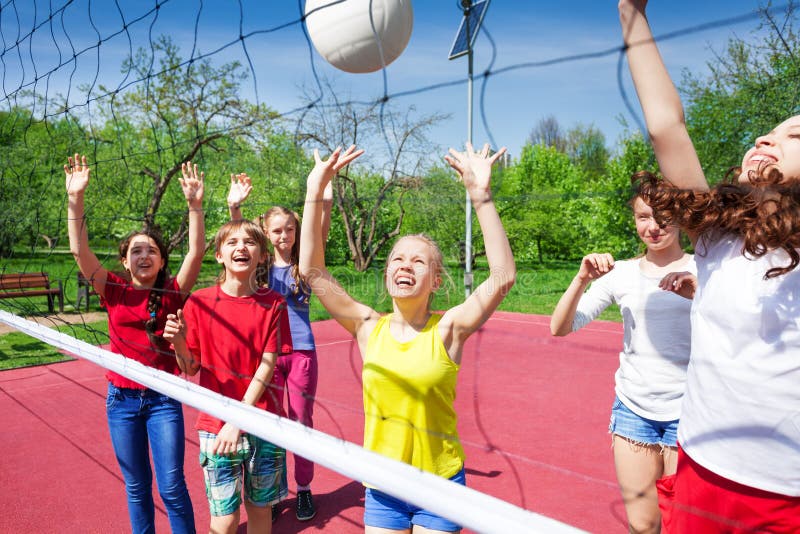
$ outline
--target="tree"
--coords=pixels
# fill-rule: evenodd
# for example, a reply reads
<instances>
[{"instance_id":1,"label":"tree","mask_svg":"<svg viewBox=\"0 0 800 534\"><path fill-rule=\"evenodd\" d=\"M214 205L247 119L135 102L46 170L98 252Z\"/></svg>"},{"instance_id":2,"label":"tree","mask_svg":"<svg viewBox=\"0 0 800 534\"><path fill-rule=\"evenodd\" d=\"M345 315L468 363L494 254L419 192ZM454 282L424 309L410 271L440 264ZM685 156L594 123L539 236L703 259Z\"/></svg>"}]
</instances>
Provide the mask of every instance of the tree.
<instances>
[{"instance_id":1,"label":"tree","mask_svg":"<svg viewBox=\"0 0 800 534\"><path fill-rule=\"evenodd\" d=\"M531 131L528 138L529 145L541 145L547 147L552 147L560 152L564 152L566 147L567 142L563 134L557 119L552 114L539 120L537 124Z\"/></svg>"},{"instance_id":2,"label":"tree","mask_svg":"<svg viewBox=\"0 0 800 534\"><path fill-rule=\"evenodd\" d=\"M605 137L602 132L593 126L585 127L581 125L576 125L567 132L565 143L565 150L573 164L579 167L583 171L585 180L589 182L597 180L605 174L610 155L606 146Z\"/></svg>"},{"instance_id":3,"label":"tree","mask_svg":"<svg viewBox=\"0 0 800 534\"><path fill-rule=\"evenodd\" d=\"M100 90L111 95L99 108L105 123L93 132L97 143L98 174L110 183L115 182L129 208L141 209L144 228L156 226L156 216L162 206L182 216L166 218L164 222L170 234L169 245L170 251L184 240L188 232L188 218L176 187L169 187L184 161L201 161L210 167L203 153L236 149L255 152L254 140L269 129L268 123L276 115L265 107L252 105L240 97L241 83L248 78L237 61L216 67L207 59L185 61L169 37L162 36L148 49L141 48L123 63L122 72L138 78L132 89L122 92L110 91L101 85ZM221 188L227 187L227 172L214 175L207 173L207 179L218 180ZM148 178L149 182L142 183L136 176ZM112 212L105 215L117 221Z\"/></svg>"},{"instance_id":4,"label":"tree","mask_svg":"<svg viewBox=\"0 0 800 534\"><path fill-rule=\"evenodd\" d=\"M434 239L447 259L454 260L461 264L465 262L464 253L465 225L465 205L464 186L457 181L452 168L439 165L431 168L422 176L418 187L407 193L407 200L415 208L409 211L404 219L402 233L425 233Z\"/></svg>"},{"instance_id":5,"label":"tree","mask_svg":"<svg viewBox=\"0 0 800 534\"><path fill-rule=\"evenodd\" d=\"M708 64L711 73L706 79L686 73L684 77L684 92L687 97L687 124L707 177L713 182L719 181L732 166L738 166L741 162L740 158L754 142L756 137L769 131L777 124L797 113L800 102L800 43L795 28L797 1L790 1L784 11L770 11L768 6L761 9L762 24L753 32L753 39L749 42L737 37L731 38L725 51Z\"/></svg>"},{"instance_id":6,"label":"tree","mask_svg":"<svg viewBox=\"0 0 800 534\"><path fill-rule=\"evenodd\" d=\"M14 108L0 113L0 257L11 256L15 245L23 244L32 248L46 244L48 249L52 249L58 242L57 238L64 229L62 215L64 207L64 177L62 168L70 148L86 146L87 133L81 126L68 118L45 119L35 116L30 109Z\"/></svg>"},{"instance_id":7,"label":"tree","mask_svg":"<svg viewBox=\"0 0 800 534\"><path fill-rule=\"evenodd\" d=\"M567 155L552 147L525 145L518 161L504 172L502 183L498 191L498 206L516 257L521 261L543 261L545 257L558 258L570 257L576 250L582 250L585 244L583 223L585 216L586 195L580 170L571 163Z\"/></svg>"},{"instance_id":8,"label":"tree","mask_svg":"<svg viewBox=\"0 0 800 534\"><path fill-rule=\"evenodd\" d=\"M401 113L380 102L364 105L340 100L330 83L326 83L326 96L320 100L309 98L309 111L300 119L297 129L299 142L304 146L330 153L338 146L356 145L368 151L359 161L361 167L369 167L368 172L356 173L349 168L343 169L333 181L334 203L341 219L351 259L356 270L363 271L369 267L390 240L399 234L406 213L404 203L407 193L419 187L421 175L435 149L427 137L428 130L445 117L437 114L417 117L413 106Z\"/></svg>"}]
</instances>

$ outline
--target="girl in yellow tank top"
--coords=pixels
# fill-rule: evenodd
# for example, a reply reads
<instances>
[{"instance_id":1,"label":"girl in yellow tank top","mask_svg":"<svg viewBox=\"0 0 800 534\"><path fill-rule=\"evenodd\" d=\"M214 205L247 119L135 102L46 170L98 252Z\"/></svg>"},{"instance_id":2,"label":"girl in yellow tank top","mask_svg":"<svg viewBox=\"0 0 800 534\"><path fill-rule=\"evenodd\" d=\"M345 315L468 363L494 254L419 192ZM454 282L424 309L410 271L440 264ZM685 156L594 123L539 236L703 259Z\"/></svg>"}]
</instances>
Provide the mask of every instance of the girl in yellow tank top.
<instances>
[{"instance_id":1,"label":"girl in yellow tank top","mask_svg":"<svg viewBox=\"0 0 800 534\"><path fill-rule=\"evenodd\" d=\"M492 155L487 144L478 153L468 143L465 152L451 150L444 160L459 174L470 197L484 237L489 276L465 301L440 315L431 313L430 304L433 294L441 285L444 272L442 255L436 243L422 233L399 238L389 254L384 277L387 290L392 299L393 312L383 318L371 308L353 299L335 280L325 266L322 233L322 208L323 192L335 174L363 153L352 146L345 151L336 150L324 161L315 150L315 165L308 177L304 222L301 228L300 272L330 314L356 338L364 364L362 373L365 414L365 447L416 467L463 483L464 454L457 434L454 404L456 379L465 340L488 319L514 284L516 269L509 243L491 196L490 182L492 165L505 151L505 147ZM460 529L457 524L368 487L365 502L365 532L408 531L416 525L435 531L452 532Z\"/></svg>"},{"instance_id":2,"label":"girl in yellow tank top","mask_svg":"<svg viewBox=\"0 0 800 534\"><path fill-rule=\"evenodd\" d=\"M446 351L438 331L441 315L433 314L416 337L406 343L397 342L390 330L391 314L380 319L369 337L362 373L365 419L364 447L449 479L463 468L464 454L457 435L454 405L456 381L459 365L452 361Z\"/></svg>"}]
</instances>

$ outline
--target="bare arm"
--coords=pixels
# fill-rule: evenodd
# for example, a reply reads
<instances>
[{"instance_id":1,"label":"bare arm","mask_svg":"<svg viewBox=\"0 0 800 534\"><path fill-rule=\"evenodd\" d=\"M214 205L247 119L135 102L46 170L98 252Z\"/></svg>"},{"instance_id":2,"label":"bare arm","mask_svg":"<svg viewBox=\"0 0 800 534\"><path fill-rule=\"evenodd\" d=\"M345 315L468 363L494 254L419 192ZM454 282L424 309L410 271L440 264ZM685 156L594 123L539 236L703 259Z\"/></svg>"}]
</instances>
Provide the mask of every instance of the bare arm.
<instances>
[{"instance_id":1,"label":"bare arm","mask_svg":"<svg viewBox=\"0 0 800 534\"><path fill-rule=\"evenodd\" d=\"M260 399L271 380L277 358L277 353L268 352L262 354L262 358L247 389L241 401L243 403L252 406ZM238 442L241 432L239 428L232 424L226 422L217 434L213 448L213 452L217 454L230 454L236 451Z\"/></svg>"},{"instance_id":2,"label":"bare arm","mask_svg":"<svg viewBox=\"0 0 800 534\"><path fill-rule=\"evenodd\" d=\"M551 317L550 326L551 334L555 336L564 336L572 332L572 326L580 300L586 288L591 281L600 278L614 268L614 259L610 254L604 253L602 254L589 254L583 258L578 272L560 299Z\"/></svg>"},{"instance_id":3,"label":"bare arm","mask_svg":"<svg viewBox=\"0 0 800 534\"><path fill-rule=\"evenodd\" d=\"M489 271L489 275L463 303L447 311L440 322L446 328L450 327L456 347L483 324L496 309L513 286L516 278L516 267L509 242L491 195L491 166L506 152L504 147L493 155L489 156L489 144L485 145L480 152L475 152L471 144L467 144L466 149L463 153L450 149L450 154L445 157L447 163L458 172L471 199L483 236ZM457 361L459 355L449 352L452 358ZM444 340L447 347L449 340Z\"/></svg>"},{"instance_id":4,"label":"bare arm","mask_svg":"<svg viewBox=\"0 0 800 534\"><path fill-rule=\"evenodd\" d=\"M343 153L338 147L327 160L321 160L318 151L314 151L315 165L308 177L303 224L301 226L300 257L299 266L301 274L329 313L349 332L355 337L364 322L377 320L378 314L371 308L358 302L345 292L328 270L325 264L323 239L323 209L322 202L324 190L336 172L361 155L363 151L351 147Z\"/></svg>"},{"instance_id":5,"label":"bare arm","mask_svg":"<svg viewBox=\"0 0 800 534\"><path fill-rule=\"evenodd\" d=\"M205 236L204 217L202 203L204 195L204 173L198 173L197 167L190 162L182 163L182 175L180 182L189 210L188 218L189 220L188 251L177 274L176 278L179 287L184 296L188 296L199 275L205 250Z\"/></svg>"},{"instance_id":6,"label":"bare arm","mask_svg":"<svg viewBox=\"0 0 800 534\"><path fill-rule=\"evenodd\" d=\"M68 159L68 165L64 165L68 203L67 218L70 249L82 274L90 281L94 289L99 295L104 296L107 272L89 246L88 235L84 204L84 196L90 177L90 171L85 155L76 154Z\"/></svg>"},{"instance_id":7,"label":"bare arm","mask_svg":"<svg viewBox=\"0 0 800 534\"><path fill-rule=\"evenodd\" d=\"M627 50L627 56L631 74L645 118L649 135L662 175L677 187L707 191L708 186L698 157L687 130L681 100L664 64L652 34L645 12L647 0L620 0L618 4L623 37Z\"/></svg>"},{"instance_id":8,"label":"bare arm","mask_svg":"<svg viewBox=\"0 0 800 534\"><path fill-rule=\"evenodd\" d=\"M333 184L331 180L324 189L322 200L322 219L321 228L323 245L327 244L331 224L333 201Z\"/></svg>"}]
</instances>

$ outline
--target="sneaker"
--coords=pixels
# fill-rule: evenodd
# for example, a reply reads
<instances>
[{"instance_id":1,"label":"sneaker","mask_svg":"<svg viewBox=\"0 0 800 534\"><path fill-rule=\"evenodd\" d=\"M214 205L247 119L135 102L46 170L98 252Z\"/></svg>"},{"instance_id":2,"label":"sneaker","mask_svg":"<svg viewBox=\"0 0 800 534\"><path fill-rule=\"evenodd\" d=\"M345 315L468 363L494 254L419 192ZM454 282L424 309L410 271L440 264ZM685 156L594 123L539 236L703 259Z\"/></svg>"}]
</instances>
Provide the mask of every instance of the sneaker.
<instances>
[{"instance_id":1,"label":"sneaker","mask_svg":"<svg viewBox=\"0 0 800 534\"><path fill-rule=\"evenodd\" d=\"M297 492L296 515L297 519L301 521L306 521L310 520L315 516L316 512L313 502L312 495L310 490L302 490Z\"/></svg>"},{"instance_id":2,"label":"sneaker","mask_svg":"<svg viewBox=\"0 0 800 534\"><path fill-rule=\"evenodd\" d=\"M275 522L280 514L280 509L278 504L273 504L271 508L272 512L272 522Z\"/></svg>"}]
</instances>

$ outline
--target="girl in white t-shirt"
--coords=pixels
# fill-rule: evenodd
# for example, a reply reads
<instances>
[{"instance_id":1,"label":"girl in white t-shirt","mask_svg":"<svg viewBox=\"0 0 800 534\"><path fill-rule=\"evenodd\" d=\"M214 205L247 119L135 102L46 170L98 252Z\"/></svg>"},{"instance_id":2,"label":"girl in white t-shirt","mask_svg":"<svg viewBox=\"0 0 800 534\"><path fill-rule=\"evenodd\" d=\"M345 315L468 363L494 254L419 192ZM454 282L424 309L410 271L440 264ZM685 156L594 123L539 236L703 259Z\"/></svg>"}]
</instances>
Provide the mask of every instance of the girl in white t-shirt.
<instances>
[{"instance_id":1,"label":"girl in white t-shirt","mask_svg":"<svg viewBox=\"0 0 800 534\"><path fill-rule=\"evenodd\" d=\"M551 318L552 335L564 336L581 328L593 320L610 304L618 303L623 316L624 342L620 357L620 366L615 375L615 397L609 430L612 434L615 466L631 532L655 532L661 523L655 481L661 477L675 473L677 453L677 430L690 350L690 300L661 289L660 282L670 272L685 272L692 276L696 271L693 257L681 249L678 227L660 226L655 221L652 210L637 193L630 202L638 235L647 248L641 257L616 262L609 253L592 253L583 258L579 271L559 301ZM691 289L690 279L685 278L684 289Z\"/></svg>"},{"instance_id":2,"label":"girl in white t-shirt","mask_svg":"<svg viewBox=\"0 0 800 534\"><path fill-rule=\"evenodd\" d=\"M658 52L645 14L646 0L619 0L619 10L631 73L643 110L651 141L666 184L651 175L642 175L641 192L660 220L680 225L695 243L698 275L692 310L692 346L679 432L677 475L662 484L664 523L669 532L800 532L800 268L800 124L800 115L789 118L755 141L745 155L734 180L709 188L685 123L681 101Z\"/></svg>"}]
</instances>

